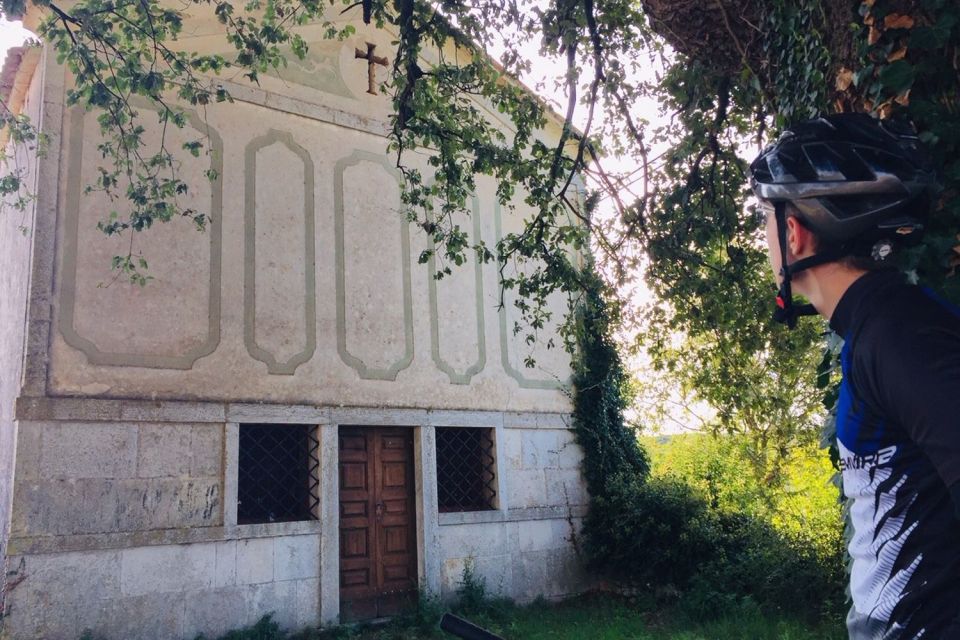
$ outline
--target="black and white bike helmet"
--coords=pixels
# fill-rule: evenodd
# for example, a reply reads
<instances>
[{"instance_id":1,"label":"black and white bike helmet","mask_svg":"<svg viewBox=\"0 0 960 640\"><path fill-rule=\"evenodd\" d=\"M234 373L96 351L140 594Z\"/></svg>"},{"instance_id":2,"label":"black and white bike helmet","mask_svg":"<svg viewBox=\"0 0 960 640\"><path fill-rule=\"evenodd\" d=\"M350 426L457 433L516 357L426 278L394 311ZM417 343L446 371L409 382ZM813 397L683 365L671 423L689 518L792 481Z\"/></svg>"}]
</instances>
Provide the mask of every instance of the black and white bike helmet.
<instances>
[{"instance_id":1,"label":"black and white bike helmet","mask_svg":"<svg viewBox=\"0 0 960 640\"><path fill-rule=\"evenodd\" d=\"M889 255L897 237L916 236L921 230L937 181L931 162L912 127L882 122L866 114L835 114L801 122L789 128L751 163L751 185L757 197L774 204L783 269L775 319L794 327L797 316L817 313L810 305L793 305L790 282L793 275L805 269L860 253L882 259ZM818 236L826 248L818 254L786 265L786 206L788 201L801 222Z\"/></svg>"}]
</instances>

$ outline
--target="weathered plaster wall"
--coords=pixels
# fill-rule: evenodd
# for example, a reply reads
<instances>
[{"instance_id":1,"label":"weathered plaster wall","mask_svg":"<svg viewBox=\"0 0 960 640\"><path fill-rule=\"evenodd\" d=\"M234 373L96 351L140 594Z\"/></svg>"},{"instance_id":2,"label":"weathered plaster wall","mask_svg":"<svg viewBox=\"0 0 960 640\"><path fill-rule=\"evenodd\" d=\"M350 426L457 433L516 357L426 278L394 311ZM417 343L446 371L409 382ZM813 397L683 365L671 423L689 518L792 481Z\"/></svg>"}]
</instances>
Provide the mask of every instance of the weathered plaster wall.
<instances>
[{"instance_id":1,"label":"weathered plaster wall","mask_svg":"<svg viewBox=\"0 0 960 640\"><path fill-rule=\"evenodd\" d=\"M30 280L30 262L34 240L33 228L35 208L32 204L24 211L17 211L6 203L0 213L0 559L4 556L9 533L15 452L17 445L17 422L15 414L15 403L20 391L24 357L25 317ZM38 51L27 52L28 61L21 62L19 82L27 84L26 90L16 86L14 92L23 91L23 111L35 124L39 119L41 100L41 74L33 74ZM25 182L27 191L35 194L36 160L26 149L10 144L4 153L15 157L15 167L26 169ZM0 575L0 611L2 611L4 577Z\"/></svg>"},{"instance_id":2,"label":"weathered plaster wall","mask_svg":"<svg viewBox=\"0 0 960 640\"><path fill-rule=\"evenodd\" d=\"M82 193L97 174L99 134L94 115L75 108L63 119L58 265L48 391L57 395L263 401L315 404L536 411L568 411L568 399L559 389L570 377L568 357L561 347L547 349L549 339L559 344L554 325L541 332L532 348L514 330L516 314L510 295L500 311L497 266L470 263L439 282L418 259L429 240L400 214L400 177L386 148L388 96L366 94L366 62L354 59L354 49L372 42L389 51L390 34L372 29L343 43L314 42L308 67L296 61L279 77L265 77L258 89L227 82L238 102L208 107L183 130L167 131L166 147L177 150L185 141L203 137L212 153L196 159L184 154L181 175L195 177L181 205L211 214L211 225L200 234L185 220L156 226L136 239L153 279L144 288L114 278L109 269L110 257L126 252L126 239L106 238L95 226L114 206L103 195ZM493 181L480 180L472 218L459 221L491 247L506 232L521 228L524 206L512 211L497 205ZM190 47L214 47L216 40L201 35L189 40ZM559 297L552 302L557 322L562 318L566 301ZM406 160L424 168L425 156L410 153ZM159 125L146 137L159 149ZM220 176L213 183L201 177L210 168ZM535 369L523 365L530 354L537 360Z\"/></svg>"}]
</instances>

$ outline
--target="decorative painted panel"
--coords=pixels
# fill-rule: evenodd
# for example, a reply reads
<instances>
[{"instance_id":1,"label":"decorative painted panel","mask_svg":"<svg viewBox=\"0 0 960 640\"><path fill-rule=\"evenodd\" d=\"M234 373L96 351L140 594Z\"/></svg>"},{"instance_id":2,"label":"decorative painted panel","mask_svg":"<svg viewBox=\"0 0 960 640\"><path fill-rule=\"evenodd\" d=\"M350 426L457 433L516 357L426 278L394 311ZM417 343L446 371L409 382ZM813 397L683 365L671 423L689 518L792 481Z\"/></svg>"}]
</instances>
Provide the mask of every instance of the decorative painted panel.
<instances>
[{"instance_id":1,"label":"decorative painted panel","mask_svg":"<svg viewBox=\"0 0 960 640\"><path fill-rule=\"evenodd\" d=\"M179 149L184 142L199 138L205 139L210 155L181 158L180 173L185 176L202 176L211 168L218 177L211 181L204 178L192 182L189 193L180 196L179 205L207 213L211 217L206 231L198 233L187 220L176 220L151 228L149 241L139 246L134 233L132 249L146 260L151 279L146 287L129 283L110 270L111 258L131 251L129 235L109 237L97 229L97 222L106 219L114 208L123 217L123 201L112 202L100 192L85 193L85 186L95 183L98 169L105 161L96 147L101 139L95 115L75 107L70 113L70 126L64 236L58 327L67 344L83 352L92 364L174 369L190 369L196 360L215 351L220 339L221 207L222 142L218 132L191 112L183 130L171 127L163 135L160 125L148 126L144 136L146 153L156 153L162 142L169 149ZM125 186L121 184L117 191L124 194Z\"/></svg>"},{"instance_id":2,"label":"decorative painted panel","mask_svg":"<svg viewBox=\"0 0 960 640\"><path fill-rule=\"evenodd\" d=\"M438 280L434 277L438 267L436 253L438 249L431 240L432 254L428 264L431 322L431 355L438 368L445 373L452 384L468 384L473 376L483 370L486 362L486 350L483 299L483 285L482 264L472 251L468 250L469 266L451 266L452 273ZM472 198L472 222L464 215L455 216L454 223L471 229L471 244L478 242L481 236L479 201L475 194ZM470 301L474 307L474 313L468 312Z\"/></svg>"},{"instance_id":3,"label":"decorative painted panel","mask_svg":"<svg viewBox=\"0 0 960 640\"><path fill-rule=\"evenodd\" d=\"M525 338L531 329L524 327L514 304L516 297L515 291L504 291L503 305L499 310L501 361L505 372L517 381L521 388L542 389L560 389L570 384L569 373L569 355L564 349L558 333L558 326L563 321L568 305L566 298L559 292L552 295L548 303L552 316L551 321L537 333L537 341L532 345L527 344ZM498 243L504 236L504 220L499 202L495 207L495 226ZM515 272L515 265L507 265L505 272L506 278ZM525 366L525 360L532 357L536 365L532 368ZM547 342L551 338L554 342L553 348L547 348ZM515 325L520 322L520 331L515 331Z\"/></svg>"},{"instance_id":4,"label":"decorative painted panel","mask_svg":"<svg viewBox=\"0 0 960 640\"><path fill-rule=\"evenodd\" d=\"M409 366L414 356L412 296L411 289L409 224L401 212L399 173L388 162L386 155L357 151L337 162L334 173L337 321L338 353L343 361L365 379L395 380L398 372Z\"/></svg>"},{"instance_id":5,"label":"decorative painted panel","mask_svg":"<svg viewBox=\"0 0 960 640\"><path fill-rule=\"evenodd\" d=\"M267 134L252 140L245 149L245 189L244 338L248 353L266 364L269 373L293 375L298 366L311 358L316 348L316 285L315 262L314 165L308 152L294 141L291 133L272 130Z\"/></svg>"}]
</instances>

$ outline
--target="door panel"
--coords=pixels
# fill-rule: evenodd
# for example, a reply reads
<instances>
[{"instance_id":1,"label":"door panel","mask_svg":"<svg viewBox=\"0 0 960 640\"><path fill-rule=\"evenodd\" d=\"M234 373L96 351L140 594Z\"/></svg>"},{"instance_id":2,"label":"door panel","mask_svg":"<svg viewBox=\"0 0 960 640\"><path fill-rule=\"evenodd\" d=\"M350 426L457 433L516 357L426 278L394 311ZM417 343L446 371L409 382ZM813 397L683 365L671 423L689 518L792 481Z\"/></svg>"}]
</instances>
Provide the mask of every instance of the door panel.
<instances>
[{"instance_id":1,"label":"door panel","mask_svg":"<svg viewBox=\"0 0 960 640\"><path fill-rule=\"evenodd\" d=\"M377 616L375 599L371 597L376 591L376 548L373 537L375 520L373 494L370 490L374 482L373 445L363 432L353 433L341 429L339 436L340 574L341 603L347 603L351 620Z\"/></svg>"},{"instance_id":2,"label":"door panel","mask_svg":"<svg viewBox=\"0 0 960 640\"><path fill-rule=\"evenodd\" d=\"M411 429L371 427L340 427L340 557L341 621L349 621L394 615L414 601L417 586L416 561L413 450Z\"/></svg>"}]
</instances>

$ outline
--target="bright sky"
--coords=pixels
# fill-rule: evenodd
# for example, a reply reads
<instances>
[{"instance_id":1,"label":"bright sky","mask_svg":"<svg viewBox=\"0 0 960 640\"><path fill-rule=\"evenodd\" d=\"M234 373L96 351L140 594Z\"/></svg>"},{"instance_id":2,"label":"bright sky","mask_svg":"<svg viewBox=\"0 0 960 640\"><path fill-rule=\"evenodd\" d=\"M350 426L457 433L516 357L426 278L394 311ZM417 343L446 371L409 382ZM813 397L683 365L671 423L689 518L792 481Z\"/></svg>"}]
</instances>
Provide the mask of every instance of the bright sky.
<instances>
[{"instance_id":1,"label":"bright sky","mask_svg":"<svg viewBox=\"0 0 960 640\"><path fill-rule=\"evenodd\" d=\"M26 38L33 36L31 32L23 28L21 22L9 22L4 18L0 18L0 53L0 58L5 59L6 53L10 47L17 46L23 43Z\"/></svg>"}]
</instances>

